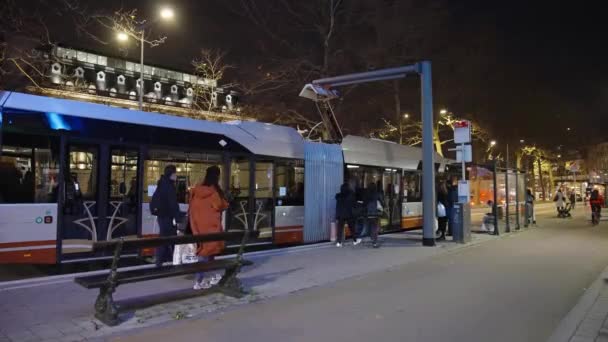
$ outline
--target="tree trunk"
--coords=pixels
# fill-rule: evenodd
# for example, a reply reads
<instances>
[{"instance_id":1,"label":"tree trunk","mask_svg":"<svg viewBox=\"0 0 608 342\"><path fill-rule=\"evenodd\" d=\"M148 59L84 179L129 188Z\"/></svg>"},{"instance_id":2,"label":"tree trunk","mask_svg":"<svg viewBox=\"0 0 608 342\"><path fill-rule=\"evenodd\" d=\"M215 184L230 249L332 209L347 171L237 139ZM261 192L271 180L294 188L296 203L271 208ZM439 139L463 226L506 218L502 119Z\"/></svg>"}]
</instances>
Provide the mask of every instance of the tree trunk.
<instances>
[{"instance_id":1,"label":"tree trunk","mask_svg":"<svg viewBox=\"0 0 608 342\"><path fill-rule=\"evenodd\" d=\"M543 200L546 200L546 195L545 188L543 180L543 175L542 171L541 162L540 158L538 159L537 160L538 168L540 184L541 186L542 196Z\"/></svg>"},{"instance_id":2,"label":"tree trunk","mask_svg":"<svg viewBox=\"0 0 608 342\"><path fill-rule=\"evenodd\" d=\"M398 142L399 144L403 144L403 117L401 113L400 93L399 80L394 80L393 85L394 94L395 108L396 121L398 124Z\"/></svg>"},{"instance_id":3,"label":"tree trunk","mask_svg":"<svg viewBox=\"0 0 608 342\"><path fill-rule=\"evenodd\" d=\"M433 135L433 139L436 151L440 156L444 157L443 151L442 150L442 146L439 134L438 126L436 125L435 124Z\"/></svg>"},{"instance_id":4,"label":"tree trunk","mask_svg":"<svg viewBox=\"0 0 608 342\"><path fill-rule=\"evenodd\" d=\"M549 184L548 189L549 187L549 191L552 195L554 192L554 177L552 169L552 164L549 162L547 162L548 166L549 180Z\"/></svg>"}]
</instances>

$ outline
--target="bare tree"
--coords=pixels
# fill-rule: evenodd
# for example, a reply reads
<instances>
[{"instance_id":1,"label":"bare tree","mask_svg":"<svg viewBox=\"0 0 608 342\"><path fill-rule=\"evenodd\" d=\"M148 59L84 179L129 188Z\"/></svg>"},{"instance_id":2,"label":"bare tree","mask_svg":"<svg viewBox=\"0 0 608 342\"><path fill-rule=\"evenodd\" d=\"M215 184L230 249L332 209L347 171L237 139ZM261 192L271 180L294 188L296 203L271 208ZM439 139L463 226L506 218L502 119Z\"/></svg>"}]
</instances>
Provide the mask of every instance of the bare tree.
<instances>
[{"instance_id":1,"label":"bare tree","mask_svg":"<svg viewBox=\"0 0 608 342\"><path fill-rule=\"evenodd\" d=\"M226 53L217 49L202 49L199 57L193 60L192 64L194 68L194 72L198 78L197 82L193 86L194 93L193 100L193 108L210 111L217 107L217 90L219 82L224 78L225 72L229 69L234 68L232 65L226 64L224 60ZM225 88L229 88L237 86L236 82L221 85Z\"/></svg>"},{"instance_id":2,"label":"bare tree","mask_svg":"<svg viewBox=\"0 0 608 342\"><path fill-rule=\"evenodd\" d=\"M405 145L414 146L422 144L422 122L414 119L409 119L398 124L396 124L392 121L382 118L383 124L381 127L370 132L370 137L377 137L382 139L394 141ZM464 119L455 116L451 113L440 116L434 128L433 135L433 142L436 152L444 157L444 145L453 141L453 128L455 123ZM483 142L488 141L488 135L487 131L477 124L472 123L472 135L474 139Z\"/></svg>"}]
</instances>

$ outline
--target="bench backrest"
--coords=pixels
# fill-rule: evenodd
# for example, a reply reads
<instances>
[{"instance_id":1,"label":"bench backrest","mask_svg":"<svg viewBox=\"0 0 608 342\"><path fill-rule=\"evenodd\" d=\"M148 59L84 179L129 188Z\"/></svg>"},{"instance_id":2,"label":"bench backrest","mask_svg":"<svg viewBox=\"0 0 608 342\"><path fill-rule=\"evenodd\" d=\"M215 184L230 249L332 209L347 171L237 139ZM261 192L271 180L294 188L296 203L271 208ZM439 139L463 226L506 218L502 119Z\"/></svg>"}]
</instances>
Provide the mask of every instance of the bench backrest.
<instances>
[{"instance_id":1,"label":"bench backrest","mask_svg":"<svg viewBox=\"0 0 608 342\"><path fill-rule=\"evenodd\" d=\"M114 251L119 244L122 244L121 249L146 248L163 246L164 245L172 245L207 242L218 241L224 241L243 240L244 236L246 232L242 231L235 231L198 235L190 235L166 237L142 238L123 240L117 240L97 242L93 244L93 251ZM255 234L251 233L250 232L249 237Z\"/></svg>"}]
</instances>

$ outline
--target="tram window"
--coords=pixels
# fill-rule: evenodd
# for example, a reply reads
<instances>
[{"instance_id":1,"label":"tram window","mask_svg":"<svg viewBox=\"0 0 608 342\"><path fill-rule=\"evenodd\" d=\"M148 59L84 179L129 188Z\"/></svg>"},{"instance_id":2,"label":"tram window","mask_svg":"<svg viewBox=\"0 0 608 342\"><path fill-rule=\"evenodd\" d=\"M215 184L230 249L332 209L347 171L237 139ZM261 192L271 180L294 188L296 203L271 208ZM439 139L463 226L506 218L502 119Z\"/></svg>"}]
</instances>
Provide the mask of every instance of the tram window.
<instances>
[{"instance_id":1,"label":"tram window","mask_svg":"<svg viewBox=\"0 0 608 342\"><path fill-rule=\"evenodd\" d=\"M231 166L230 191L233 197L238 198L245 198L249 197L249 190L250 186L249 177L249 160L245 159L236 159L232 161Z\"/></svg>"},{"instance_id":2,"label":"tram window","mask_svg":"<svg viewBox=\"0 0 608 342\"><path fill-rule=\"evenodd\" d=\"M422 200L421 183L421 175L418 173L405 173L403 177L403 185L404 191L403 195L407 202L419 202Z\"/></svg>"},{"instance_id":3,"label":"tram window","mask_svg":"<svg viewBox=\"0 0 608 342\"><path fill-rule=\"evenodd\" d=\"M187 153L182 151L156 150L150 150L148 160L145 161L144 184L144 202L150 202L153 191L148 191L154 189L164 170L167 165L175 165L177 170L178 177L176 186L178 199L178 203L187 203L189 199L189 193L190 189L203 181L207 168L214 165L220 167L221 172L220 185L224 176L221 160L221 155L197 153Z\"/></svg>"},{"instance_id":4,"label":"tram window","mask_svg":"<svg viewBox=\"0 0 608 342\"><path fill-rule=\"evenodd\" d=\"M275 196L277 200L277 205L299 206L304 205L304 160L291 160L289 161L276 161L276 179Z\"/></svg>"},{"instance_id":5,"label":"tram window","mask_svg":"<svg viewBox=\"0 0 608 342\"><path fill-rule=\"evenodd\" d=\"M45 137L4 132L3 137L2 154L0 158L0 203L49 203L56 202L59 166L58 151L58 141L53 137Z\"/></svg>"}]
</instances>

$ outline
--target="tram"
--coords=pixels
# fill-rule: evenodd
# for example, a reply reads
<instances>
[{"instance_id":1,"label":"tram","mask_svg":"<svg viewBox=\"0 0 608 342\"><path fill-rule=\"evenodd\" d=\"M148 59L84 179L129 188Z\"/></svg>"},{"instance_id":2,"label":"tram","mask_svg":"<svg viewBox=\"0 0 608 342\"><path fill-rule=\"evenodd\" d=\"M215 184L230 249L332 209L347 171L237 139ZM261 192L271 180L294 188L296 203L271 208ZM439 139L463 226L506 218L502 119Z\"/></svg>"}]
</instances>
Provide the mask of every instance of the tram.
<instances>
[{"instance_id":1,"label":"tram","mask_svg":"<svg viewBox=\"0 0 608 342\"><path fill-rule=\"evenodd\" d=\"M186 212L189 188L201 181L208 166L217 165L221 170L221 185L233 195L230 207L223 215L224 229L258 231L257 238L249 243L256 246L275 246L312 243L329 240L335 205L335 195L345 180L359 190L374 182L382 189L387 204L381 219L381 232L420 228L422 223L421 184L421 149L355 136L346 136L340 145L306 141L292 128L265 123L244 121L221 123L119 108L98 104L5 91L0 94L0 263L54 264L108 258L91 252L95 241L153 236L159 232L155 217L149 212L149 202L164 167L169 164L177 165L177 189L180 206ZM436 156L436 170L443 173L449 160ZM151 251L133 251L133 256L144 254Z\"/></svg>"}]
</instances>

